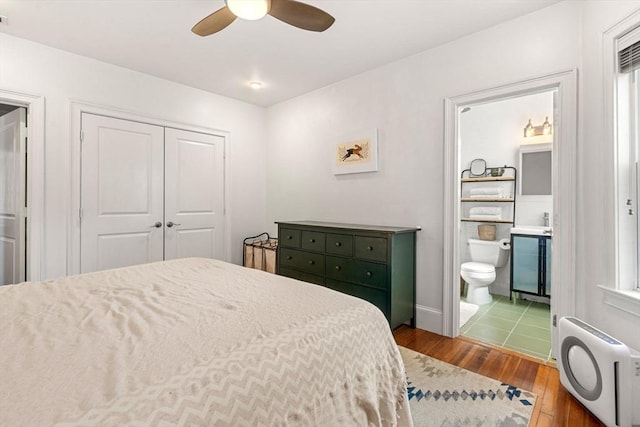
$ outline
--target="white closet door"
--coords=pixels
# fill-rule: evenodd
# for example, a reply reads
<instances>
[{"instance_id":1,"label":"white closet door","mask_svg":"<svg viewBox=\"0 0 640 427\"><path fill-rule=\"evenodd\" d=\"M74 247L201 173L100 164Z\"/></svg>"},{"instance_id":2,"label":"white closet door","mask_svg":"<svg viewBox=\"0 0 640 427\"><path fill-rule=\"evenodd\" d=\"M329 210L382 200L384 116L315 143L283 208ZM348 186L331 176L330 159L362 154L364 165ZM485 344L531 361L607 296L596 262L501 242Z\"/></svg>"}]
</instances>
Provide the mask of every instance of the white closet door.
<instances>
[{"instance_id":1,"label":"white closet door","mask_svg":"<svg viewBox=\"0 0 640 427\"><path fill-rule=\"evenodd\" d=\"M224 137L166 128L165 133L165 259L171 259L195 256L222 259L224 254L223 236L224 182Z\"/></svg>"},{"instance_id":2,"label":"white closet door","mask_svg":"<svg viewBox=\"0 0 640 427\"><path fill-rule=\"evenodd\" d=\"M163 127L83 113L82 118L81 201L81 273L163 260L164 231L163 210L163 138Z\"/></svg>"},{"instance_id":3,"label":"white closet door","mask_svg":"<svg viewBox=\"0 0 640 427\"><path fill-rule=\"evenodd\" d=\"M26 133L24 108L19 108L0 117L0 263L0 285L17 283L25 280L25 200L26 196L25 149L25 139Z\"/></svg>"}]
</instances>

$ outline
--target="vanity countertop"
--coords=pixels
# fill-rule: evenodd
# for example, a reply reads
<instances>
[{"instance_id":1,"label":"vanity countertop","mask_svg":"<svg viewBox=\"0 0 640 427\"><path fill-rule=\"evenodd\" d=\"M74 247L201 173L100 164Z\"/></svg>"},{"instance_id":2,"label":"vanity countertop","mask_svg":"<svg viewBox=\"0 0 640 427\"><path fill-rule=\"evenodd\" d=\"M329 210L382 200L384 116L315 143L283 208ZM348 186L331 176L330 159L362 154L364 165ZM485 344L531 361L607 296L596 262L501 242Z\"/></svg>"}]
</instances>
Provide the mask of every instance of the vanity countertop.
<instances>
[{"instance_id":1,"label":"vanity countertop","mask_svg":"<svg viewBox=\"0 0 640 427\"><path fill-rule=\"evenodd\" d=\"M518 234L544 236L551 236L553 233L552 227L539 226L529 225L518 225L510 229L510 234Z\"/></svg>"}]
</instances>

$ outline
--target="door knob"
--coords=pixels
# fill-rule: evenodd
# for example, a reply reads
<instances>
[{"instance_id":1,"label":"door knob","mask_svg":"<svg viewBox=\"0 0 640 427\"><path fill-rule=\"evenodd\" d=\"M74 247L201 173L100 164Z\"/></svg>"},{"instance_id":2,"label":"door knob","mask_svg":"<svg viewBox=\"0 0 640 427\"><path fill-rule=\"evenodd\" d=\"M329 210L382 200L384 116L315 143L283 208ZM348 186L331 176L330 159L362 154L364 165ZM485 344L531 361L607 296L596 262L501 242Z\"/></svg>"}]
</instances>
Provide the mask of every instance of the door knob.
<instances>
[{"instance_id":1,"label":"door knob","mask_svg":"<svg viewBox=\"0 0 640 427\"><path fill-rule=\"evenodd\" d=\"M150 228L158 228L162 227L162 223L159 221L154 224L155 225L150 226Z\"/></svg>"},{"instance_id":2,"label":"door knob","mask_svg":"<svg viewBox=\"0 0 640 427\"><path fill-rule=\"evenodd\" d=\"M173 221L169 221L167 224L167 227L171 228L172 227L175 225L175 226L179 226L182 224L171 222Z\"/></svg>"}]
</instances>

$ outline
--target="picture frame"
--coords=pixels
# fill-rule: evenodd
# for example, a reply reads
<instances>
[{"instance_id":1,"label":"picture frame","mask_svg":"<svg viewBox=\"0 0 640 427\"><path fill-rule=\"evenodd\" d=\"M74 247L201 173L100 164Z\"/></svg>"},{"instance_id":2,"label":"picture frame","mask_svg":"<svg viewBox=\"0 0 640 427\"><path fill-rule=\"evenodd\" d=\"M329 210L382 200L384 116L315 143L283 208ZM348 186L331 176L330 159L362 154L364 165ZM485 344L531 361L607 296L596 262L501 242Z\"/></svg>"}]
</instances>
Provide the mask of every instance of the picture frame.
<instances>
[{"instance_id":1,"label":"picture frame","mask_svg":"<svg viewBox=\"0 0 640 427\"><path fill-rule=\"evenodd\" d=\"M375 128L371 130L354 132L340 137L339 140L332 145L332 156L333 171L334 175L374 172L378 171L378 132Z\"/></svg>"}]
</instances>

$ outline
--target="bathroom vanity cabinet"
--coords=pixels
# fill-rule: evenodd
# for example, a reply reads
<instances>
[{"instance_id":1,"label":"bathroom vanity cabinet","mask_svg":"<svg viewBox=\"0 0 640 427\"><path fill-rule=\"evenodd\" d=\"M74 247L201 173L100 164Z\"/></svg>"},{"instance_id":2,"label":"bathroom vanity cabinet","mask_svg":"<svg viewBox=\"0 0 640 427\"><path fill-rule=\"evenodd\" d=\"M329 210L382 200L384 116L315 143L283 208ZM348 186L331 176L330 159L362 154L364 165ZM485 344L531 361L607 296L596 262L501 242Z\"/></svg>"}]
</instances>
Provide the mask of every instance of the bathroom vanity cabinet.
<instances>
[{"instance_id":1,"label":"bathroom vanity cabinet","mask_svg":"<svg viewBox=\"0 0 640 427\"><path fill-rule=\"evenodd\" d=\"M298 221L294 222L278 222L279 253L277 263L277 274L320 285L367 300L378 307L385 315L391 327L395 328L406 321L410 322L411 327L415 327L415 257L416 233L420 228L341 224L312 221Z\"/></svg>"},{"instance_id":2,"label":"bathroom vanity cabinet","mask_svg":"<svg viewBox=\"0 0 640 427\"><path fill-rule=\"evenodd\" d=\"M551 293L551 236L545 235L537 235L511 234L511 274L510 287L511 293L515 292L541 296L550 297Z\"/></svg>"}]
</instances>

